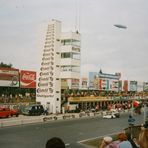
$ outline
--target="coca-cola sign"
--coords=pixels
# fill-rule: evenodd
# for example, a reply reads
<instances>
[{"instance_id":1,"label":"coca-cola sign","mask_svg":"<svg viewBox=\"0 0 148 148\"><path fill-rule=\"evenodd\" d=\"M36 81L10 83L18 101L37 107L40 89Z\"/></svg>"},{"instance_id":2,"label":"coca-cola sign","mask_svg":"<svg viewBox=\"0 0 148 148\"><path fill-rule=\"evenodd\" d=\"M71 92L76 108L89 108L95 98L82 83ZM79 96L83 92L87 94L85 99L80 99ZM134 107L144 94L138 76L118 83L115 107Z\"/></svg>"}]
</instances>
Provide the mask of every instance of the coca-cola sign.
<instances>
[{"instance_id":1,"label":"coca-cola sign","mask_svg":"<svg viewBox=\"0 0 148 148\"><path fill-rule=\"evenodd\" d=\"M25 88L36 88L36 72L32 71L28 71L22 70L20 73L20 87Z\"/></svg>"}]
</instances>

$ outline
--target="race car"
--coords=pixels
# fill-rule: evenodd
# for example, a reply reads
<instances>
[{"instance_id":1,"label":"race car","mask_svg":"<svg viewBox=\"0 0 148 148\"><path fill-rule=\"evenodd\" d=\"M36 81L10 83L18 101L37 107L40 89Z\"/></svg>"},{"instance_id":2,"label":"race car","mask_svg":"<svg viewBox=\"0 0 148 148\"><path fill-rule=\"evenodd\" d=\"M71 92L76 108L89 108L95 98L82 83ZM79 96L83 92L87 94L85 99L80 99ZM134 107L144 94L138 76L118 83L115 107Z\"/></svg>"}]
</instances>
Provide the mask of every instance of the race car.
<instances>
[{"instance_id":1,"label":"race car","mask_svg":"<svg viewBox=\"0 0 148 148\"><path fill-rule=\"evenodd\" d=\"M118 118L120 117L120 113L117 111L107 111L103 113L103 118L109 119Z\"/></svg>"}]
</instances>

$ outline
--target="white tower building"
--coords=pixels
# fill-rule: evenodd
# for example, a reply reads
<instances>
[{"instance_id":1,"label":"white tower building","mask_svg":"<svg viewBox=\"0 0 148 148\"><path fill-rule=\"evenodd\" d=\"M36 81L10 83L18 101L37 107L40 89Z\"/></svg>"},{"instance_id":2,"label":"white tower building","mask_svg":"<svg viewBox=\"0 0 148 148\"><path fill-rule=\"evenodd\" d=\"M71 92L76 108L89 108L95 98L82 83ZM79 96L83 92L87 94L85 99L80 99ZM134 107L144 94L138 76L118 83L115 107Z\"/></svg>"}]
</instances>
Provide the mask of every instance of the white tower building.
<instances>
[{"instance_id":1,"label":"white tower building","mask_svg":"<svg viewBox=\"0 0 148 148\"><path fill-rule=\"evenodd\" d=\"M61 33L61 22L56 20L52 20L48 25L47 30L43 52L40 70L37 74L36 98L36 102L38 102L42 104L45 108L48 108L48 112L50 113L54 113L61 112L61 89L77 89L79 88L80 72L80 34L77 32ZM61 84L62 81L62 86Z\"/></svg>"},{"instance_id":2,"label":"white tower building","mask_svg":"<svg viewBox=\"0 0 148 148\"><path fill-rule=\"evenodd\" d=\"M48 25L45 41L44 50L43 48L43 53L40 70L39 70L37 78L36 101L41 103L44 107L48 109L48 112L52 113L61 112L61 94L60 67L60 44L61 26L61 22L54 20L52 20Z\"/></svg>"}]
</instances>

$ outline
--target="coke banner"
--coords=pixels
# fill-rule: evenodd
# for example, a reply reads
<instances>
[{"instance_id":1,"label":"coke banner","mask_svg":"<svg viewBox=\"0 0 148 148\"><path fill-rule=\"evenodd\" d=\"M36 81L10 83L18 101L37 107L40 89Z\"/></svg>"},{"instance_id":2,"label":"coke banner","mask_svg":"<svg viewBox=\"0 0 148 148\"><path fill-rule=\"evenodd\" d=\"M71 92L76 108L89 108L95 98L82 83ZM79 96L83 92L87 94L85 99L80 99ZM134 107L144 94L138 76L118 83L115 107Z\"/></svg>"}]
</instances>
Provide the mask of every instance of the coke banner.
<instances>
[{"instance_id":1,"label":"coke banner","mask_svg":"<svg viewBox=\"0 0 148 148\"><path fill-rule=\"evenodd\" d=\"M23 88L36 88L36 72L32 71L29 71L21 70L20 75L20 87Z\"/></svg>"}]
</instances>

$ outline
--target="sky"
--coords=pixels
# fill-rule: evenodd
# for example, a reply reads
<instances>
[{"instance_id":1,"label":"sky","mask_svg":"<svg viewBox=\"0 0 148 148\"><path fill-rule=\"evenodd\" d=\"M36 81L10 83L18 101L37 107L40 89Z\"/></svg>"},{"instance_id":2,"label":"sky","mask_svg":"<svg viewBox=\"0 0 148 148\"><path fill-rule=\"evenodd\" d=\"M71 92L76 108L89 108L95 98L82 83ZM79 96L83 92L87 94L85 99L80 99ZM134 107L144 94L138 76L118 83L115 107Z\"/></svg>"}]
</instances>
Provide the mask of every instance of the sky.
<instances>
[{"instance_id":1,"label":"sky","mask_svg":"<svg viewBox=\"0 0 148 148\"><path fill-rule=\"evenodd\" d=\"M126 80L148 81L148 26L148 0L0 0L0 61L8 64L10 63L16 68L23 70L31 70L36 71L40 65L41 59L41 53L43 49L39 49L39 40L41 37L41 28L42 24L47 23L52 19L56 19L62 21L62 32L75 31L78 29L81 34L81 75L88 77L88 72L99 72L101 68L103 73L109 73L113 74L117 72L121 72L121 79ZM118 28L113 25L115 24L119 24L127 26L127 29Z\"/></svg>"}]
</instances>

